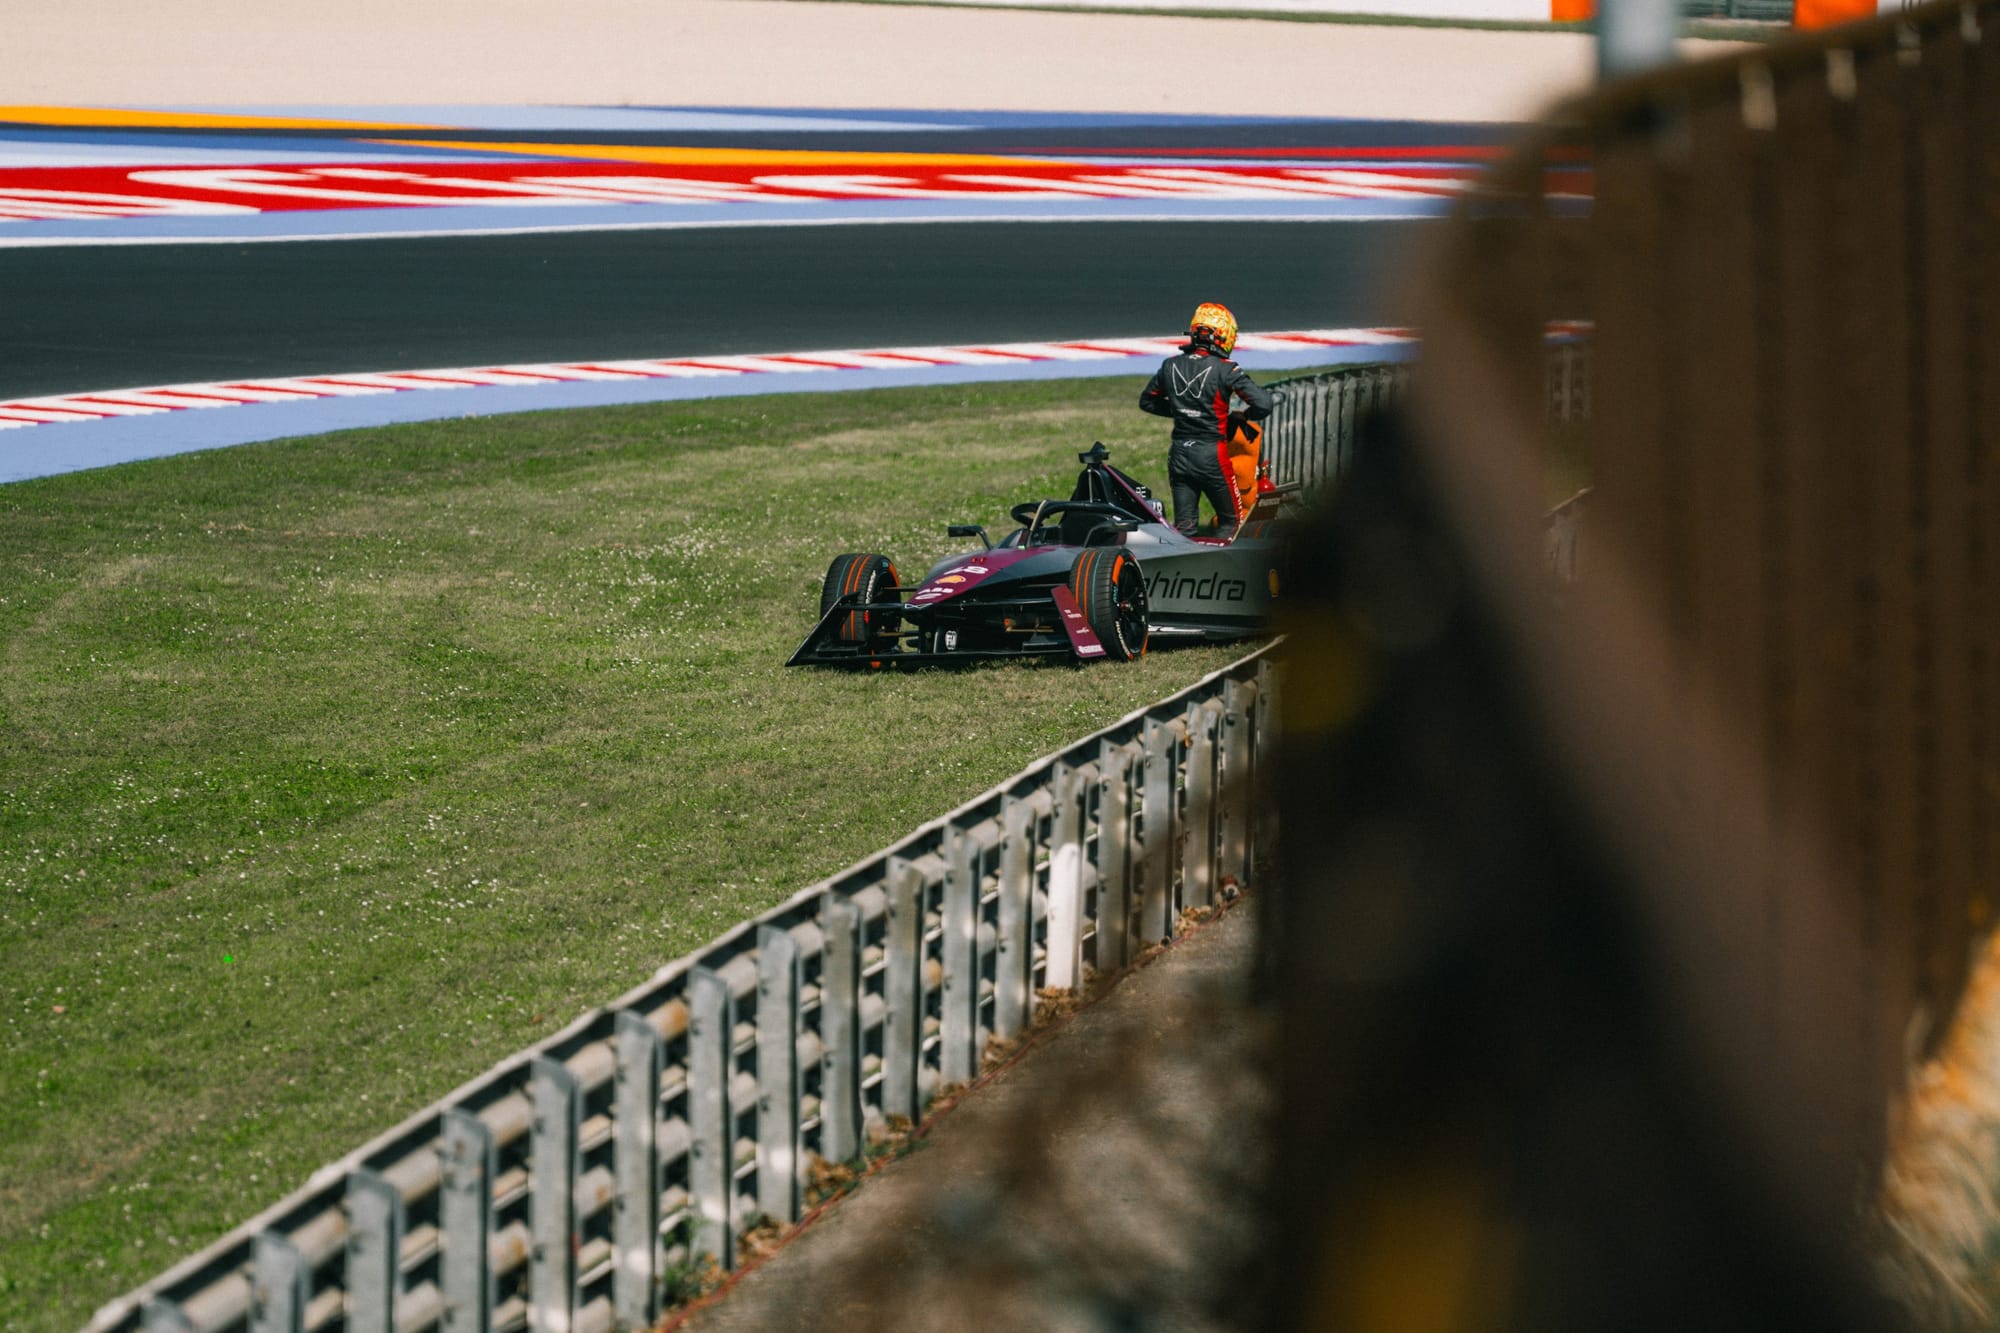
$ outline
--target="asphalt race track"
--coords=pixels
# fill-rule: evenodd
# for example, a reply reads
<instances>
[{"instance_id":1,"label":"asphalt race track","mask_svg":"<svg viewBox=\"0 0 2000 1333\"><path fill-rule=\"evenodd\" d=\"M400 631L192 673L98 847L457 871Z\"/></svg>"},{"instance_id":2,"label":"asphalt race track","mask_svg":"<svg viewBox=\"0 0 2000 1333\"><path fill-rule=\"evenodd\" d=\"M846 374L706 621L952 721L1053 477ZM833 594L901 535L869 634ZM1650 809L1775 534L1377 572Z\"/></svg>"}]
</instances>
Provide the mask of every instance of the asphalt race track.
<instances>
[{"instance_id":1,"label":"asphalt race track","mask_svg":"<svg viewBox=\"0 0 2000 1333\"><path fill-rule=\"evenodd\" d=\"M770 357L803 352L874 367L841 375L842 388L921 377L998 378L1020 357L978 348L1039 343L1037 376L1096 372L1053 343L1171 338L1201 300L1230 303L1267 371L1408 348L1393 294L1427 222L1447 216L1508 138L1504 125L1160 114L775 110L694 106L0 107L0 479L17 479L200 448L399 420L773 389ZM657 364L735 355L765 358L753 367ZM458 397L401 392L440 383L490 386ZM302 382L377 372L371 385ZM833 381L790 374L788 387L835 388ZM220 413L191 410L248 400L263 406Z\"/></svg>"},{"instance_id":2,"label":"asphalt race track","mask_svg":"<svg viewBox=\"0 0 2000 1333\"><path fill-rule=\"evenodd\" d=\"M653 107L431 107L93 108L0 106L0 399L187 381L511 362L1169 334L1201 299L1229 301L1248 330L1395 324L1386 282L1423 220L1440 217L1507 137L1506 126L1332 119L950 111L832 112Z\"/></svg>"},{"instance_id":3,"label":"asphalt race track","mask_svg":"<svg viewBox=\"0 0 2000 1333\"><path fill-rule=\"evenodd\" d=\"M0 250L0 398L156 383L520 361L662 356L907 343L1023 340L1173 332L1201 299L1227 299L1248 329L1397 323L1382 287L1419 227L1413 223L1086 223L809 226L232 244L61 247Z\"/></svg>"}]
</instances>

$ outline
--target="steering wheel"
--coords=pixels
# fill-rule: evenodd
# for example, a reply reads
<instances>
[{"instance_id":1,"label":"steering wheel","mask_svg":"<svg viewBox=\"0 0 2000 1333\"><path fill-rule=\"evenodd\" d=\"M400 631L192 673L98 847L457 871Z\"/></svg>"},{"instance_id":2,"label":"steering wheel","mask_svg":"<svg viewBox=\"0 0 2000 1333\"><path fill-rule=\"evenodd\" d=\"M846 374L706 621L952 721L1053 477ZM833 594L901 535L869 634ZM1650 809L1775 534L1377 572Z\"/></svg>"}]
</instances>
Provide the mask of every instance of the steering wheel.
<instances>
[{"instance_id":1,"label":"steering wheel","mask_svg":"<svg viewBox=\"0 0 2000 1333\"><path fill-rule=\"evenodd\" d=\"M1108 518L1130 518L1131 514L1103 500L1023 500L1008 511L1013 520L1028 530L1022 540L1023 546L1032 546L1036 532L1045 532L1054 526L1052 519L1061 514L1103 514ZM1036 525L1036 515L1039 511L1042 522Z\"/></svg>"}]
</instances>

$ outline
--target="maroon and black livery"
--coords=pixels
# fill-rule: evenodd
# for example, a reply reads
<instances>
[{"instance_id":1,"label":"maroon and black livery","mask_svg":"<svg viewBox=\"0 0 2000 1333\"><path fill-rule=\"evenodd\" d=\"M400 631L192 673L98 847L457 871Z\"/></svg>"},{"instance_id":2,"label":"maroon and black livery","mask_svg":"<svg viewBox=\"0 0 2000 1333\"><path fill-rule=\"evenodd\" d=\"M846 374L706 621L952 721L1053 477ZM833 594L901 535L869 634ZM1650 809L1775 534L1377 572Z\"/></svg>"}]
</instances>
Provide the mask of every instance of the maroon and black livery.
<instances>
[{"instance_id":1,"label":"maroon and black livery","mask_svg":"<svg viewBox=\"0 0 2000 1333\"><path fill-rule=\"evenodd\" d=\"M985 549L947 558L914 583L902 584L890 559L878 554L845 554L834 559L823 584L819 620L787 664L876 669L989 659L1048 657L1078 661L1135 659L1157 639L1223 640L1251 636L1266 629L1277 588L1278 534L1290 497L1282 493L1265 496L1228 541L1185 536L1166 523L1147 488L1110 464L1101 442L1078 456L1084 467L1069 498L1026 501L1010 511L1017 527L995 544L978 525L953 525L951 535L982 538Z\"/></svg>"}]
</instances>

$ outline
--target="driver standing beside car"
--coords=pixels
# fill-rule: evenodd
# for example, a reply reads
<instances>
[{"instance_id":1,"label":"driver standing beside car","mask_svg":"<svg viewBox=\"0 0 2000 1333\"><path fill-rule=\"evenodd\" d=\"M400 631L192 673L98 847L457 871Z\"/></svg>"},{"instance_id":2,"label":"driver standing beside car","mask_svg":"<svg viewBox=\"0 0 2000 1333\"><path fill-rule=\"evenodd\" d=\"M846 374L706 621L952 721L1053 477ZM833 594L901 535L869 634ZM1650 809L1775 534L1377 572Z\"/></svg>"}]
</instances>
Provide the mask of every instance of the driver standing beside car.
<instances>
[{"instance_id":1,"label":"driver standing beside car","mask_svg":"<svg viewBox=\"0 0 2000 1333\"><path fill-rule=\"evenodd\" d=\"M1164 361L1138 399L1141 410L1174 420L1168 462L1175 529L1189 536L1197 530L1201 497L1206 495L1217 516L1219 537L1231 537L1241 516L1227 452L1232 398L1243 400L1242 421L1261 420L1271 412L1274 399L1229 357L1237 338L1237 323L1232 313L1221 304L1205 303L1197 307L1190 322L1187 345Z\"/></svg>"}]
</instances>

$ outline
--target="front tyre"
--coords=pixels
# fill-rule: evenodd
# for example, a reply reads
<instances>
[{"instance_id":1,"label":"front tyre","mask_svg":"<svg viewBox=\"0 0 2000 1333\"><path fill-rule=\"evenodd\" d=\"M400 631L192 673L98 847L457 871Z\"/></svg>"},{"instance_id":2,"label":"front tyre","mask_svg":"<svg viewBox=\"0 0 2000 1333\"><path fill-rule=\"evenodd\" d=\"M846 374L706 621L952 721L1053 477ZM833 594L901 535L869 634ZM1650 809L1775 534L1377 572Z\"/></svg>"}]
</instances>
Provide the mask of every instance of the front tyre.
<instances>
[{"instance_id":1,"label":"front tyre","mask_svg":"<svg viewBox=\"0 0 2000 1333\"><path fill-rule=\"evenodd\" d=\"M1087 623L1113 661L1130 661L1144 654L1149 636L1147 594L1137 560L1120 548L1088 548L1079 555L1071 570L1069 588Z\"/></svg>"},{"instance_id":2,"label":"front tyre","mask_svg":"<svg viewBox=\"0 0 2000 1333\"><path fill-rule=\"evenodd\" d=\"M842 554L833 560L824 579L819 609L822 618L843 600L860 604L900 602L901 594L894 565L887 557L879 554ZM844 614L838 622L837 637L840 642L880 647L894 635L901 619L896 611L854 611Z\"/></svg>"}]
</instances>

